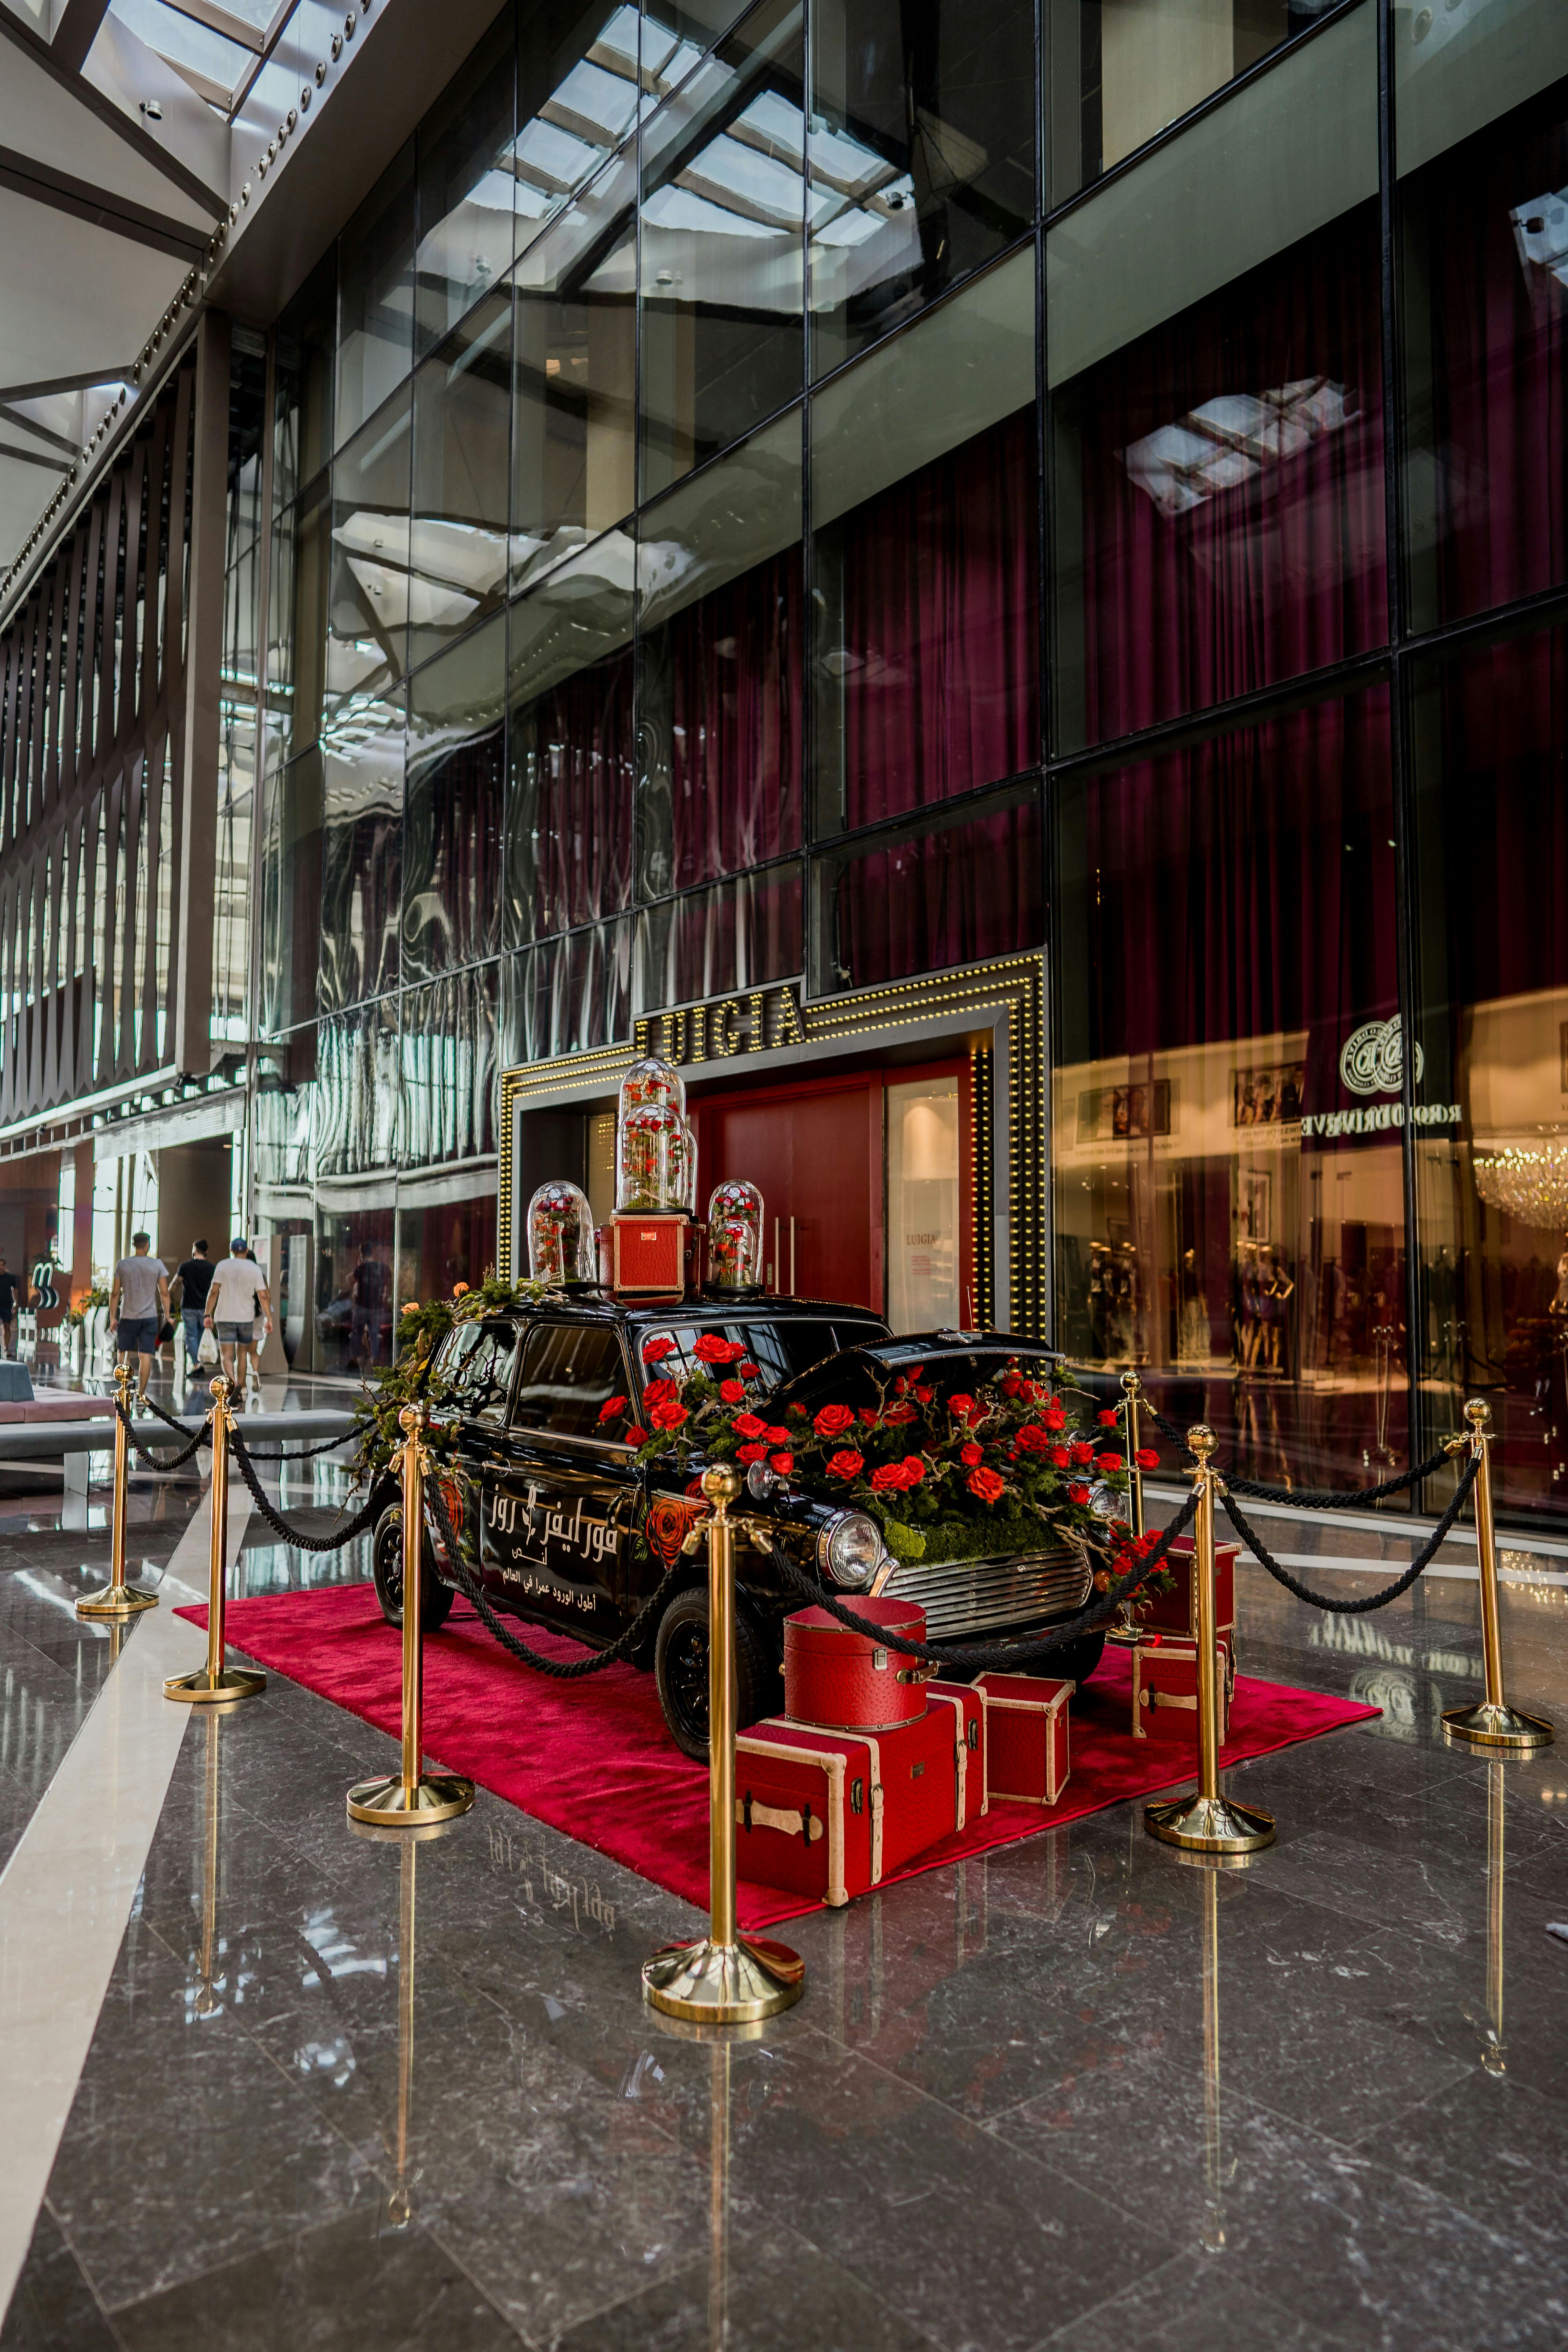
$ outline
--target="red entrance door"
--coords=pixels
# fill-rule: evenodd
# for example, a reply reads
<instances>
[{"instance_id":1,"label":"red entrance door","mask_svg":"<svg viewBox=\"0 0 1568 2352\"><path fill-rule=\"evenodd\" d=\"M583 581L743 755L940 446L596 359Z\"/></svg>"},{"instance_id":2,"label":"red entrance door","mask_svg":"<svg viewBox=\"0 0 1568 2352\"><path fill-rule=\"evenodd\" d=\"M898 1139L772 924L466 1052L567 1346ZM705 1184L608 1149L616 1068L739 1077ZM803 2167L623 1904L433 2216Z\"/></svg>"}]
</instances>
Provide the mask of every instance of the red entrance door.
<instances>
[{"instance_id":1,"label":"red entrance door","mask_svg":"<svg viewBox=\"0 0 1568 2352\"><path fill-rule=\"evenodd\" d=\"M841 1080L700 1097L690 1106L698 1130L700 1179L704 1201L712 1185L731 1178L745 1178L760 1188L764 1202L768 1288L884 1311L883 1204L883 1083L880 1074L862 1074Z\"/></svg>"}]
</instances>

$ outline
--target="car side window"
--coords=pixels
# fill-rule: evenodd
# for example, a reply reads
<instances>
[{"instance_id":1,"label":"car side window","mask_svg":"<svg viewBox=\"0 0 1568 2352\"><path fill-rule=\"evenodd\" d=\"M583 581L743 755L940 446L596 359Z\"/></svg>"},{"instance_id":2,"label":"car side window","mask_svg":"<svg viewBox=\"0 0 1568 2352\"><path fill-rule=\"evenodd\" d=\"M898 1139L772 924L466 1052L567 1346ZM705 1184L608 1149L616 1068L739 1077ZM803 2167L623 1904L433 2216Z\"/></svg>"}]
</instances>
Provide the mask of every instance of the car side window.
<instances>
[{"instance_id":1,"label":"car side window","mask_svg":"<svg viewBox=\"0 0 1568 2352\"><path fill-rule=\"evenodd\" d=\"M512 1415L513 1427L556 1436L581 1438L618 1434L621 1424L601 1427L599 1413L610 1398L626 1393L625 1365L618 1333L613 1327L542 1323L530 1331L525 1347L521 1377Z\"/></svg>"},{"instance_id":2,"label":"car side window","mask_svg":"<svg viewBox=\"0 0 1568 2352\"><path fill-rule=\"evenodd\" d=\"M442 1381L458 1411L462 1414L498 1423L504 1421L512 1370L516 1359L519 1335L515 1326L504 1321L485 1322L465 1327L476 1335L459 1356L444 1354L439 1367Z\"/></svg>"}]
</instances>

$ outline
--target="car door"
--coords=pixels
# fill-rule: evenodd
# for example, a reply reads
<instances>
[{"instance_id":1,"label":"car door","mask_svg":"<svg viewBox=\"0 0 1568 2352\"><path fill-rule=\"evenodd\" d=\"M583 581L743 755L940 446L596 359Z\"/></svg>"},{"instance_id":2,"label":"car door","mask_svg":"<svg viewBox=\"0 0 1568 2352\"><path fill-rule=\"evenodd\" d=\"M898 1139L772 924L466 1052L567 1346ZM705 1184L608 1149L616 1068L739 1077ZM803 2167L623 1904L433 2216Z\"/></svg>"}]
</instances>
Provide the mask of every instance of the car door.
<instances>
[{"instance_id":1,"label":"car door","mask_svg":"<svg viewBox=\"0 0 1568 2352\"><path fill-rule=\"evenodd\" d=\"M605 1433L599 1415L610 1399L630 1393L619 1328L612 1323L540 1318L528 1331L507 1431L492 1449L484 1472L481 1544L487 1581L522 1612L597 1642L612 1640L620 1629L627 1591L630 1533L640 1478L634 1451Z\"/></svg>"}]
</instances>

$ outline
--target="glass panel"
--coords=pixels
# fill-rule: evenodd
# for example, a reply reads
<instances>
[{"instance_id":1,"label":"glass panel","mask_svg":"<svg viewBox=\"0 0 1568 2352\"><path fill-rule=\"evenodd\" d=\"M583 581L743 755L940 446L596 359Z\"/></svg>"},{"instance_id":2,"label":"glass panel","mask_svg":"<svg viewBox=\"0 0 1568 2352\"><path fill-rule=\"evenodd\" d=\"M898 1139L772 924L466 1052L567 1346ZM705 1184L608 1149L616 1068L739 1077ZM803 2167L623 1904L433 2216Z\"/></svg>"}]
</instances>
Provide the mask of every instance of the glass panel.
<instances>
[{"instance_id":1,"label":"glass panel","mask_svg":"<svg viewBox=\"0 0 1568 2352\"><path fill-rule=\"evenodd\" d=\"M524 0L520 18L518 60L518 130L513 160L520 237L553 215L635 129L637 114L636 7L594 0Z\"/></svg>"},{"instance_id":2,"label":"glass panel","mask_svg":"<svg viewBox=\"0 0 1568 2352\"><path fill-rule=\"evenodd\" d=\"M751 867L799 846L802 738L801 640L803 625L801 415L797 410L645 511L639 528L640 700L639 895L649 898Z\"/></svg>"},{"instance_id":3,"label":"glass panel","mask_svg":"<svg viewBox=\"0 0 1568 2352\"><path fill-rule=\"evenodd\" d=\"M399 1108L398 1020L396 1000L385 999L353 1013L321 1021L318 1025L317 1082L312 1108L312 1150L318 1178L351 1175L394 1166Z\"/></svg>"},{"instance_id":4,"label":"glass panel","mask_svg":"<svg viewBox=\"0 0 1568 2352\"><path fill-rule=\"evenodd\" d=\"M984 960L1038 944L1043 935L1042 859L1037 803L1032 792L1027 798L1010 799L990 814L966 818L917 835L900 835L818 863L826 962L819 991L826 993Z\"/></svg>"},{"instance_id":5,"label":"glass panel","mask_svg":"<svg viewBox=\"0 0 1568 2352\"><path fill-rule=\"evenodd\" d=\"M886 1089L888 1320L894 1332L926 1332L942 1328L962 1328L972 1319L963 1312L960 1296L960 1092L957 1076L889 1085Z\"/></svg>"},{"instance_id":6,"label":"glass panel","mask_svg":"<svg viewBox=\"0 0 1568 2352\"><path fill-rule=\"evenodd\" d=\"M209 83L230 95L255 65L254 51L159 0L112 0L109 13L175 68L190 68L201 95L208 94L202 85Z\"/></svg>"},{"instance_id":7,"label":"glass panel","mask_svg":"<svg viewBox=\"0 0 1568 2352\"><path fill-rule=\"evenodd\" d=\"M273 512L280 511L329 460L333 438L332 387L336 319L336 248L334 245L280 317L275 332Z\"/></svg>"},{"instance_id":8,"label":"glass panel","mask_svg":"<svg viewBox=\"0 0 1568 2352\"><path fill-rule=\"evenodd\" d=\"M315 1366L320 1371L337 1374L360 1373L391 1360L394 1315L394 1213L391 1207L356 1206L350 1214L320 1213L317 1223L317 1307L315 1320Z\"/></svg>"},{"instance_id":9,"label":"glass panel","mask_svg":"<svg viewBox=\"0 0 1568 2352\"><path fill-rule=\"evenodd\" d=\"M1047 348L1054 400L1058 748L1100 741L1338 660L1386 639L1374 17L1366 5L1338 22L1068 216L1047 236Z\"/></svg>"},{"instance_id":10,"label":"glass panel","mask_svg":"<svg viewBox=\"0 0 1568 2352\"><path fill-rule=\"evenodd\" d=\"M1568 100L1560 88L1460 144L1405 183L1401 193L1409 450L1406 477L1412 620L1422 629L1551 587L1568 576L1568 496L1562 428L1564 370L1568 363Z\"/></svg>"},{"instance_id":11,"label":"glass panel","mask_svg":"<svg viewBox=\"0 0 1568 2352\"><path fill-rule=\"evenodd\" d=\"M635 163L623 157L593 184L568 214L530 247L516 269L516 398L512 523L514 584L521 585L628 513L635 503L636 261Z\"/></svg>"},{"instance_id":12,"label":"glass panel","mask_svg":"<svg viewBox=\"0 0 1568 2352\"><path fill-rule=\"evenodd\" d=\"M1562 1522L1568 1512L1568 787L1563 711L1568 705L1568 633L1557 628L1422 667L1413 698L1419 880L1416 1156L1423 1304L1420 1340L1432 1421L1426 1444L1459 1427L1467 1397L1488 1396L1494 1422L1493 1474L1502 1514Z\"/></svg>"},{"instance_id":13,"label":"glass panel","mask_svg":"<svg viewBox=\"0 0 1568 2352\"><path fill-rule=\"evenodd\" d=\"M1280 45L1316 25L1340 0L1047 0L1049 205L1055 208Z\"/></svg>"},{"instance_id":14,"label":"glass panel","mask_svg":"<svg viewBox=\"0 0 1568 2352\"><path fill-rule=\"evenodd\" d=\"M632 923L629 918L575 932L508 958L501 967L502 1067L629 1039L632 1033L631 997Z\"/></svg>"},{"instance_id":15,"label":"glass panel","mask_svg":"<svg viewBox=\"0 0 1568 2352\"><path fill-rule=\"evenodd\" d=\"M1273 1482L1337 1486L1407 1460L1404 1189L1398 1123L1399 1026L1388 689L1379 686L1099 777L1058 782L1058 1055L1053 1128L1057 1244L1056 1333L1062 1349L1103 1365L1138 1365L1153 1401L1183 1427L1204 1418L1220 1432L1220 1447Z\"/></svg>"},{"instance_id":16,"label":"glass panel","mask_svg":"<svg viewBox=\"0 0 1568 2352\"><path fill-rule=\"evenodd\" d=\"M231 567L241 552L253 546L259 533L261 454L265 410L266 363L263 352L236 349L231 355L227 470L226 562Z\"/></svg>"},{"instance_id":17,"label":"glass panel","mask_svg":"<svg viewBox=\"0 0 1568 2352\"><path fill-rule=\"evenodd\" d=\"M321 899L321 760L314 748L268 779L263 856L262 1027L271 1034L315 1017Z\"/></svg>"},{"instance_id":18,"label":"glass panel","mask_svg":"<svg viewBox=\"0 0 1568 2352\"><path fill-rule=\"evenodd\" d=\"M1040 754L1037 413L1035 404L1033 250L1009 260L843 375L812 402L815 648L818 826L826 833L876 821L1004 779L1037 764Z\"/></svg>"},{"instance_id":19,"label":"glass panel","mask_svg":"<svg viewBox=\"0 0 1568 2352\"><path fill-rule=\"evenodd\" d=\"M505 782L505 615L500 615L414 677L410 683L410 725L404 851L404 977L414 981L494 954L500 943L501 841Z\"/></svg>"},{"instance_id":20,"label":"glass panel","mask_svg":"<svg viewBox=\"0 0 1568 2352\"><path fill-rule=\"evenodd\" d=\"M405 386L337 457L332 467L332 575L330 632L327 649L326 688L329 698L378 693L402 676L407 665L408 625L411 616L425 626L466 602L458 593L410 576L410 516L411 395Z\"/></svg>"},{"instance_id":21,"label":"glass panel","mask_svg":"<svg viewBox=\"0 0 1568 2352\"><path fill-rule=\"evenodd\" d=\"M344 230L339 241L339 316L336 382L336 444L341 447L407 374L412 364L415 287L415 145L411 139Z\"/></svg>"},{"instance_id":22,"label":"glass panel","mask_svg":"<svg viewBox=\"0 0 1568 2352\"><path fill-rule=\"evenodd\" d=\"M322 864L320 992L321 1010L336 1011L397 986L404 791L404 731L400 724L352 730L355 740L344 741L334 728L323 746Z\"/></svg>"},{"instance_id":23,"label":"glass panel","mask_svg":"<svg viewBox=\"0 0 1568 2352\"><path fill-rule=\"evenodd\" d=\"M463 324L415 374L413 519L410 539L410 661L417 661L504 599L508 567L507 527L511 392L511 297L503 289L476 306Z\"/></svg>"},{"instance_id":24,"label":"glass panel","mask_svg":"<svg viewBox=\"0 0 1568 2352\"><path fill-rule=\"evenodd\" d=\"M803 41L801 9L784 0L761 0L645 129L638 283L641 300L641 497L652 497L796 396L802 382L804 186Z\"/></svg>"},{"instance_id":25,"label":"glass panel","mask_svg":"<svg viewBox=\"0 0 1568 2352\"><path fill-rule=\"evenodd\" d=\"M743 12L734 0L648 0L642 16L642 59L645 88L657 97L662 97L688 74L705 48Z\"/></svg>"},{"instance_id":26,"label":"glass panel","mask_svg":"<svg viewBox=\"0 0 1568 2352\"><path fill-rule=\"evenodd\" d=\"M498 968L493 964L458 973L405 995L403 1014L404 1115L400 1158L405 1168L447 1165L474 1159L496 1150L492 1105L496 1071Z\"/></svg>"},{"instance_id":27,"label":"glass panel","mask_svg":"<svg viewBox=\"0 0 1568 2352\"><path fill-rule=\"evenodd\" d=\"M915 10L889 0L818 0L813 21L814 84L809 218L813 374L822 375L910 316L1026 231L1035 216L1035 42L1033 8L1023 0L942 0Z\"/></svg>"},{"instance_id":28,"label":"glass panel","mask_svg":"<svg viewBox=\"0 0 1568 2352\"><path fill-rule=\"evenodd\" d=\"M599 1411L611 1396L626 1394L627 1375L618 1332L603 1327L551 1325L531 1330L511 1419L513 1426L566 1437L591 1438L599 1434Z\"/></svg>"},{"instance_id":29,"label":"glass panel","mask_svg":"<svg viewBox=\"0 0 1568 2352\"><path fill-rule=\"evenodd\" d=\"M766 985L801 972L804 964L803 901L800 866L791 864L722 883L647 909L637 916L637 999L640 1010L661 1008Z\"/></svg>"},{"instance_id":30,"label":"glass panel","mask_svg":"<svg viewBox=\"0 0 1568 2352\"><path fill-rule=\"evenodd\" d=\"M508 694L510 720L510 758L506 848L506 940L510 945L617 911L630 899L633 758L633 541L613 531L566 562L510 609Z\"/></svg>"},{"instance_id":31,"label":"glass panel","mask_svg":"<svg viewBox=\"0 0 1568 2352\"><path fill-rule=\"evenodd\" d=\"M497 1198L494 1176L479 1181L471 1195L411 1206L400 1193L398 1215L400 1306L404 1297L422 1301L448 1297L459 1280L475 1288L493 1273L496 1262Z\"/></svg>"},{"instance_id":32,"label":"glass panel","mask_svg":"<svg viewBox=\"0 0 1568 2352\"><path fill-rule=\"evenodd\" d=\"M458 72L417 131L418 221L415 349L417 357L456 324L478 297L504 275L513 258L515 39L511 11L504 8L498 22Z\"/></svg>"},{"instance_id":33,"label":"glass panel","mask_svg":"<svg viewBox=\"0 0 1568 2352\"><path fill-rule=\"evenodd\" d=\"M274 528L269 604L268 711L269 767L316 741L323 707L328 606L331 569L330 477L321 476Z\"/></svg>"},{"instance_id":34,"label":"glass panel","mask_svg":"<svg viewBox=\"0 0 1568 2352\"><path fill-rule=\"evenodd\" d=\"M1391 22L1397 170L1410 173L1568 73L1568 16L1556 0L1391 0Z\"/></svg>"},{"instance_id":35,"label":"glass panel","mask_svg":"<svg viewBox=\"0 0 1568 2352\"><path fill-rule=\"evenodd\" d=\"M244 1044L250 1036L249 1001L250 914L254 891L252 825L256 803L256 721L254 698L224 695L220 703L220 745L215 851L212 1037ZM169 856L169 843L165 840L163 856Z\"/></svg>"}]
</instances>

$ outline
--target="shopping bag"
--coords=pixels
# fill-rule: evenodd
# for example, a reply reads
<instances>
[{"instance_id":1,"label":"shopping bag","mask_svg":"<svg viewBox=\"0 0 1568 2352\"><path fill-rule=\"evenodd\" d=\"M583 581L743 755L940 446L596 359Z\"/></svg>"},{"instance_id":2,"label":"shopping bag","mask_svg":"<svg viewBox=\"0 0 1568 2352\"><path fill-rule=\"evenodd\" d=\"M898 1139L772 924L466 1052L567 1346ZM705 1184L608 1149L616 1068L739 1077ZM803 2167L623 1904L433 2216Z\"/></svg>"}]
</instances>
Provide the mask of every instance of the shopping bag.
<instances>
[{"instance_id":1,"label":"shopping bag","mask_svg":"<svg viewBox=\"0 0 1568 2352\"><path fill-rule=\"evenodd\" d=\"M203 1366L215 1366L218 1363L220 1352L213 1328L205 1326L197 1352L197 1363Z\"/></svg>"}]
</instances>

